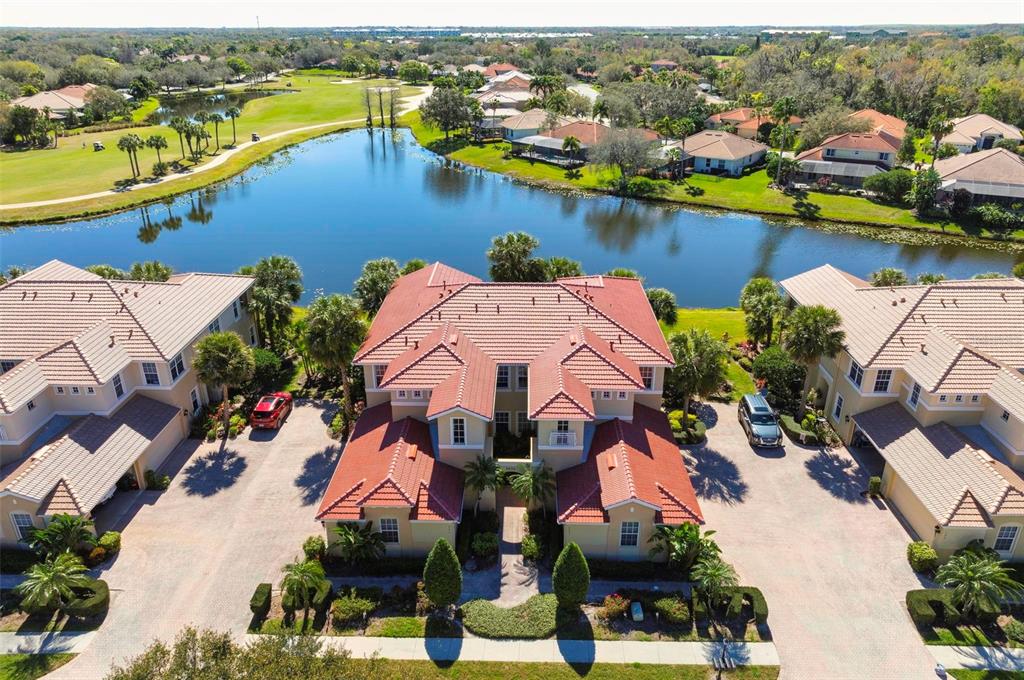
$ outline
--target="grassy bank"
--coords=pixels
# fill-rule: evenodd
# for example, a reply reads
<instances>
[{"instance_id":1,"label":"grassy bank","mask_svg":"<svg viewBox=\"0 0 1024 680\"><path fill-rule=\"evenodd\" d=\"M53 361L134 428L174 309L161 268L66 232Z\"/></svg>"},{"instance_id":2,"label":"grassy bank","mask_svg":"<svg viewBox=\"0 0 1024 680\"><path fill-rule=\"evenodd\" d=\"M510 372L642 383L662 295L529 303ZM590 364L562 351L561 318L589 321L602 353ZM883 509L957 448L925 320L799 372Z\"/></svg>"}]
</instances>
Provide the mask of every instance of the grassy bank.
<instances>
[{"instance_id":1,"label":"grassy bank","mask_svg":"<svg viewBox=\"0 0 1024 680\"><path fill-rule=\"evenodd\" d=\"M674 334L694 328L707 330L714 338L726 339L729 345L746 340L747 336L743 312L737 308L701 309L679 308L676 323L671 325L661 322L662 330L667 339ZM752 376L730 358L727 365L727 379L733 384L732 400L737 401L741 396L756 391Z\"/></svg>"},{"instance_id":2,"label":"grassy bank","mask_svg":"<svg viewBox=\"0 0 1024 680\"><path fill-rule=\"evenodd\" d=\"M592 680L618 680L624 676L634 680L706 680L714 675L709 666L594 663L590 664L490 662L478 661L458 661L442 667L432 661L404 661L383 659L365 660L351 660L357 667L374 668L393 677L420 678L442 678L454 680L578 680L583 677ZM779 666L748 666L725 672L720 676L724 680L775 680L779 673Z\"/></svg>"},{"instance_id":3,"label":"grassy bank","mask_svg":"<svg viewBox=\"0 0 1024 680\"><path fill-rule=\"evenodd\" d=\"M47 200L111 190L131 176L127 155L117 150L117 140L128 131L116 130L78 135L60 141L57 149L39 149L0 153L0 175L8 179L4 182L0 199L6 204ZM236 122L237 138L240 142L249 139L254 132L264 136L297 128L343 120L360 119L363 115L362 91L364 87L390 81L370 80L342 85L336 83L338 76L298 72L277 83L268 84L266 89L291 89L293 94L260 98L247 102ZM47 212L48 217L35 217L35 211L8 210L0 211L0 222L13 223L25 218L56 219L95 213L100 209L94 200L60 204ZM165 126L153 125L133 128L129 131L145 138L152 135L164 136L169 147L160 154L165 161L181 159L181 143L176 133ZM157 159L152 149L139 151L139 162L144 179ZM231 121L220 124L220 145L230 144L232 140ZM248 158L248 164L284 145L261 145L260 151ZM208 176L204 172L190 188L211 183L224 178ZM156 100L147 100L135 114L146 114L156 108ZM113 210L126 206L115 201L102 204L104 210ZM156 188L149 200L167 195L168 189ZM91 146L97 141L105 144L106 150L94 153ZM414 93L416 88L402 88L405 95ZM215 140L211 140L210 152L215 151ZM188 180L177 180L169 184L177 185Z\"/></svg>"},{"instance_id":4,"label":"grassy bank","mask_svg":"<svg viewBox=\"0 0 1024 680\"><path fill-rule=\"evenodd\" d=\"M75 654L59 653L55 654L29 655L25 654L14 654L0 655L0 680L35 680L53 671L67 663L74 658Z\"/></svg>"},{"instance_id":5,"label":"grassy bank","mask_svg":"<svg viewBox=\"0 0 1024 680\"><path fill-rule=\"evenodd\" d=\"M878 227L897 227L955 236L967 236L998 240L1002 236L983 228L966 228L956 223L919 219L907 208L888 205L854 196L809 192L802 196L787 195L767 188L771 180L762 169L739 178L694 174L684 182L664 182L665 191L660 200L706 207L812 220L822 220ZM504 158L499 143L474 144L463 140L444 140L443 134L422 124L418 112L411 112L402 118L423 146L457 161L535 183L558 187L608 192L607 183L616 176L612 171L586 166L573 176L562 169L548 164L515 158ZM1024 240L1024 228L1011 233L1013 239Z\"/></svg>"}]
</instances>

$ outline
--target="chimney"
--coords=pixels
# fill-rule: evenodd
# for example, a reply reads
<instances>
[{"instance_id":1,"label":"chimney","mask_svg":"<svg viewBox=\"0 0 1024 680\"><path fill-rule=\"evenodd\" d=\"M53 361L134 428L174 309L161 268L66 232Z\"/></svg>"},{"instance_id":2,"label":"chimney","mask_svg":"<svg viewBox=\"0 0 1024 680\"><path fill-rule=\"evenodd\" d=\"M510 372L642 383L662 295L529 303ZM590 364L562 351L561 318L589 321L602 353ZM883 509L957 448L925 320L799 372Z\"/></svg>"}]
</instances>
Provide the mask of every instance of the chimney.
<instances>
[{"instance_id":1,"label":"chimney","mask_svg":"<svg viewBox=\"0 0 1024 680\"><path fill-rule=\"evenodd\" d=\"M610 341L609 343L609 347L612 352L616 351L615 350L614 348L615 342L615 341Z\"/></svg>"},{"instance_id":2,"label":"chimney","mask_svg":"<svg viewBox=\"0 0 1024 680\"><path fill-rule=\"evenodd\" d=\"M578 340L577 336L574 334L570 334L569 339L570 345L574 346L577 344Z\"/></svg>"}]
</instances>

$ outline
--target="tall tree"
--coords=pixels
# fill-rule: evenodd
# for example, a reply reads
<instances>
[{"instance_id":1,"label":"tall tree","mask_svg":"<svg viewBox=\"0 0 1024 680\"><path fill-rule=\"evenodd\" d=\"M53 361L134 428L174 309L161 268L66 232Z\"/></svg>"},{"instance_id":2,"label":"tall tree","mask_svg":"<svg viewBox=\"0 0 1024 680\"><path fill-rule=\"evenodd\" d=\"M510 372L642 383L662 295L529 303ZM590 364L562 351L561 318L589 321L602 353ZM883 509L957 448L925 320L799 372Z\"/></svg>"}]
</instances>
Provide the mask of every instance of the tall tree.
<instances>
[{"instance_id":1,"label":"tall tree","mask_svg":"<svg viewBox=\"0 0 1024 680\"><path fill-rule=\"evenodd\" d=\"M788 143L789 134L790 118L796 114L797 106L793 98L785 95L775 102L771 110L772 116L776 123L782 130L779 153L780 157L783 157L785 149ZM776 170L776 184L780 184L782 164L779 163Z\"/></svg>"},{"instance_id":2,"label":"tall tree","mask_svg":"<svg viewBox=\"0 0 1024 680\"><path fill-rule=\"evenodd\" d=\"M32 565L25 573L25 580L15 587L15 593L22 598L21 607L29 611L51 612L56 611L60 613L76 596L75 590L88 587L92 580L85 574L86 569L79 557L70 553L64 552L44 562Z\"/></svg>"},{"instance_id":3,"label":"tall tree","mask_svg":"<svg viewBox=\"0 0 1024 680\"><path fill-rule=\"evenodd\" d=\"M168 145L166 138L161 135L151 135L146 139L145 143L147 147L155 150L158 157L158 164L162 164L162 159L160 153L161 149L166 149Z\"/></svg>"},{"instance_id":4,"label":"tall tree","mask_svg":"<svg viewBox=\"0 0 1024 680\"><path fill-rule=\"evenodd\" d=\"M910 284L906 273L901 269L889 267L884 267L872 273L870 276L871 285L875 287L885 287L902 286Z\"/></svg>"},{"instance_id":5,"label":"tall tree","mask_svg":"<svg viewBox=\"0 0 1024 680\"><path fill-rule=\"evenodd\" d=\"M630 179L641 169L650 167L654 143L643 136L639 130L631 129L626 130L612 129L588 151L588 159L601 166L618 169L619 173L618 182L620 191L625 189Z\"/></svg>"},{"instance_id":6,"label":"tall tree","mask_svg":"<svg viewBox=\"0 0 1024 680\"><path fill-rule=\"evenodd\" d=\"M1002 600L1010 596L1020 594L1024 588L1014 579L1011 571L1005 567L1004 563L989 555L968 551L952 557L937 570L936 579L943 586L952 589L954 600L966 616L974 616L983 611L998 611Z\"/></svg>"},{"instance_id":7,"label":"tall tree","mask_svg":"<svg viewBox=\"0 0 1024 680\"><path fill-rule=\"evenodd\" d=\"M308 621L309 610L312 604L312 599L317 589L325 578L325 574L322 564L317 560L298 561L297 560L284 566L282 570L285 574L281 583L282 590L289 594L294 602L303 608L304 616L303 621Z\"/></svg>"},{"instance_id":8,"label":"tall tree","mask_svg":"<svg viewBox=\"0 0 1024 680\"><path fill-rule=\"evenodd\" d=\"M953 123L944 116L937 115L928 120L928 131L933 140L932 158L930 167L933 171L937 157L941 140L953 130Z\"/></svg>"},{"instance_id":9,"label":"tall tree","mask_svg":"<svg viewBox=\"0 0 1024 680\"><path fill-rule=\"evenodd\" d=\"M790 313L786 323L787 328L785 346L795 360L804 364L807 368L803 394L807 394L814 364L824 357L834 357L842 348L845 341L845 333L841 327L842 319L837 311L822 305L799 306Z\"/></svg>"},{"instance_id":10,"label":"tall tree","mask_svg":"<svg viewBox=\"0 0 1024 680\"><path fill-rule=\"evenodd\" d=\"M675 295L669 290L662 288L648 288L646 291L647 298L657 319L669 325L674 325L677 319L678 315L677 303Z\"/></svg>"},{"instance_id":11,"label":"tall tree","mask_svg":"<svg viewBox=\"0 0 1024 680\"><path fill-rule=\"evenodd\" d=\"M472 461L468 462L465 466L465 485L476 492L476 500L474 506L474 517L478 514L481 497L485 491L496 489L498 484L498 465L493 457L478 456Z\"/></svg>"},{"instance_id":12,"label":"tall tree","mask_svg":"<svg viewBox=\"0 0 1024 680\"><path fill-rule=\"evenodd\" d=\"M353 411L351 400L351 389L348 371L357 346L365 336L366 328L359 305L355 298L338 294L317 297L310 306L306 320L307 324L307 340L311 357L329 369L338 371L342 386L346 421L351 423Z\"/></svg>"},{"instance_id":13,"label":"tall tree","mask_svg":"<svg viewBox=\"0 0 1024 680\"><path fill-rule=\"evenodd\" d=\"M576 160L576 159L582 148L580 140L576 136L569 135L562 141L562 151L568 155L571 160Z\"/></svg>"},{"instance_id":14,"label":"tall tree","mask_svg":"<svg viewBox=\"0 0 1024 680\"><path fill-rule=\"evenodd\" d=\"M246 384L252 377L255 369L254 359L251 350L235 332L214 332L202 338L196 343L193 364L199 379L205 383L221 387L223 391L223 425L225 439L228 435L231 411L230 388Z\"/></svg>"},{"instance_id":15,"label":"tall tree","mask_svg":"<svg viewBox=\"0 0 1024 680\"><path fill-rule=\"evenodd\" d=\"M683 411L688 413L690 401L694 396L706 397L719 389L725 378L725 365L728 355L725 343L712 337L705 329L690 329L682 333L677 333L670 338L669 345L673 353L676 366L668 372L666 382L669 389L681 403Z\"/></svg>"},{"instance_id":16,"label":"tall tree","mask_svg":"<svg viewBox=\"0 0 1024 680\"><path fill-rule=\"evenodd\" d=\"M127 273L127 278L137 281L146 281L163 282L168 280L173 273L173 269L169 266L157 260L147 261L133 263L130 269Z\"/></svg>"},{"instance_id":17,"label":"tall tree","mask_svg":"<svg viewBox=\"0 0 1024 680\"><path fill-rule=\"evenodd\" d=\"M783 304L782 298L774 281L765 277L755 277L747 282L741 292L739 302L745 316L745 322L748 334L755 343L770 345L774 336L774 320L781 312Z\"/></svg>"},{"instance_id":18,"label":"tall tree","mask_svg":"<svg viewBox=\"0 0 1024 680\"><path fill-rule=\"evenodd\" d=\"M238 271L254 277L251 308L257 318L257 324L262 320L261 336L273 347L277 347L277 337L290 320L292 315L292 306L299 301L304 291L302 270L293 258L281 255L273 255L262 259L253 267Z\"/></svg>"},{"instance_id":19,"label":"tall tree","mask_svg":"<svg viewBox=\"0 0 1024 680\"><path fill-rule=\"evenodd\" d=\"M363 310L372 317L377 313L391 288L400 275L398 263L390 258L381 258L368 261L364 264L360 275L354 283L353 293L360 303Z\"/></svg>"},{"instance_id":20,"label":"tall tree","mask_svg":"<svg viewBox=\"0 0 1024 680\"><path fill-rule=\"evenodd\" d=\"M131 166L133 179L137 178L141 173L138 165L137 152L144 144L143 140L137 135L133 133L120 137L117 143L117 148L122 151L128 154Z\"/></svg>"},{"instance_id":21,"label":"tall tree","mask_svg":"<svg viewBox=\"0 0 1024 680\"><path fill-rule=\"evenodd\" d=\"M717 630L717 614L720 609L727 589L737 587L738 579L735 571L731 565L724 561L716 554L698 561L691 571L691 579L695 582L698 592L704 600L708 615Z\"/></svg>"},{"instance_id":22,"label":"tall tree","mask_svg":"<svg viewBox=\"0 0 1024 680\"><path fill-rule=\"evenodd\" d=\"M586 600L590 584L590 572L588 563L579 546L575 542L571 542L564 547L556 560L552 573L552 588L556 596L560 609L572 610L580 606Z\"/></svg>"},{"instance_id":23,"label":"tall tree","mask_svg":"<svg viewBox=\"0 0 1024 680\"><path fill-rule=\"evenodd\" d=\"M470 123L470 109L469 104L470 98L463 94L461 90L449 88L436 89L424 100L420 108L420 112L423 122L429 126L441 129L445 134L446 141L450 138L450 132L466 126Z\"/></svg>"},{"instance_id":24,"label":"tall tree","mask_svg":"<svg viewBox=\"0 0 1024 680\"><path fill-rule=\"evenodd\" d=\"M224 122L224 118L221 114L214 112L209 115L209 122L213 123L215 130L214 132L215 136L216 150L220 150L219 135L219 125Z\"/></svg>"},{"instance_id":25,"label":"tall tree","mask_svg":"<svg viewBox=\"0 0 1024 680\"><path fill-rule=\"evenodd\" d=\"M236 106L232 106L227 108L224 115L231 120L232 130L232 147L237 145L236 125L236 121L241 115L241 109Z\"/></svg>"},{"instance_id":26,"label":"tall tree","mask_svg":"<svg viewBox=\"0 0 1024 680\"><path fill-rule=\"evenodd\" d=\"M497 236L492 239L492 244L486 253L489 263L489 274L492 282L539 282L547 280L547 273L544 260L533 256L534 251L541 245L536 238L525 232L511 232L501 236Z\"/></svg>"}]
</instances>

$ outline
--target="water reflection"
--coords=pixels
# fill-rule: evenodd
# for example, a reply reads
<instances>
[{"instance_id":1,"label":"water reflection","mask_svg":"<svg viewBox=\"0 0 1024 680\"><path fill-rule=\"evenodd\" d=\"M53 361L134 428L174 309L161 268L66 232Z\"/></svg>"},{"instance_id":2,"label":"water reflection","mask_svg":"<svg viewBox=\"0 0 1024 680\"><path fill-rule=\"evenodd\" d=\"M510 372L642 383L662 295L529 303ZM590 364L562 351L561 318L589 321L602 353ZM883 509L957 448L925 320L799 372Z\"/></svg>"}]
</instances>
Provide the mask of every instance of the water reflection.
<instances>
[{"instance_id":1,"label":"water reflection","mask_svg":"<svg viewBox=\"0 0 1024 680\"><path fill-rule=\"evenodd\" d=\"M584 213L584 221L590 231L603 246L623 254L632 252L638 239L650 237L658 228L672 223L676 216L674 211L660 206L647 204L626 199L590 203Z\"/></svg>"},{"instance_id":2,"label":"water reflection","mask_svg":"<svg viewBox=\"0 0 1024 680\"><path fill-rule=\"evenodd\" d=\"M290 90L274 90L240 91L232 91L210 94L187 94L159 97L160 107L150 115L151 120L159 124L167 124L173 117L180 116L191 119L198 113L202 111L224 115L228 108L235 107L241 108L247 101L271 96L294 93Z\"/></svg>"}]
</instances>

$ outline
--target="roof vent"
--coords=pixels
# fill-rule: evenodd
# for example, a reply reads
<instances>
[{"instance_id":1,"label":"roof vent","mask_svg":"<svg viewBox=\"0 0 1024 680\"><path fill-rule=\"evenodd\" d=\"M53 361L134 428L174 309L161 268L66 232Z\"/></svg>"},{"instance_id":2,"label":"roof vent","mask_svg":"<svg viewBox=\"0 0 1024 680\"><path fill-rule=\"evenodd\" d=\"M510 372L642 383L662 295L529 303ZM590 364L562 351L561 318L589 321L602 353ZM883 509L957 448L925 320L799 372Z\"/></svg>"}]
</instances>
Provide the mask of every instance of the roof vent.
<instances>
[{"instance_id":1,"label":"roof vent","mask_svg":"<svg viewBox=\"0 0 1024 680\"><path fill-rule=\"evenodd\" d=\"M417 455L418 449L417 445L411 442L407 447L406 455L408 459L415 459L416 455Z\"/></svg>"},{"instance_id":2,"label":"roof vent","mask_svg":"<svg viewBox=\"0 0 1024 680\"><path fill-rule=\"evenodd\" d=\"M615 341L610 341L609 343L609 347L612 352L616 351L615 350L614 347Z\"/></svg>"},{"instance_id":3,"label":"roof vent","mask_svg":"<svg viewBox=\"0 0 1024 680\"><path fill-rule=\"evenodd\" d=\"M901 297L900 300L901 303L906 303L906 299L905 297Z\"/></svg>"},{"instance_id":4,"label":"roof vent","mask_svg":"<svg viewBox=\"0 0 1024 680\"><path fill-rule=\"evenodd\" d=\"M474 312L477 313L479 312L479 307L478 303L474 303Z\"/></svg>"},{"instance_id":5,"label":"roof vent","mask_svg":"<svg viewBox=\"0 0 1024 680\"><path fill-rule=\"evenodd\" d=\"M23 291L22 296L22 300L25 300L27 296L27 291Z\"/></svg>"},{"instance_id":6,"label":"roof vent","mask_svg":"<svg viewBox=\"0 0 1024 680\"><path fill-rule=\"evenodd\" d=\"M404 346L408 346L408 336L404 336Z\"/></svg>"},{"instance_id":7,"label":"roof vent","mask_svg":"<svg viewBox=\"0 0 1024 680\"><path fill-rule=\"evenodd\" d=\"M113 347L115 343L115 336L116 335L112 334L108 337L110 338L109 347Z\"/></svg>"},{"instance_id":8,"label":"roof vent","mask_svg":"<svg viewBox=\"0 0 1024 680\"><path fill-rule=\"evenodd\" d=\"M33 291L33 300L35 300L36 299L38 295L38 291Z\"/></svg>"},{"instance_id":9,"label":"roof vent","mask_svg":"<svg viewBox=\"0 0 1024 680\"><path fill-rule=\"evenodd\" d=\"M450 339L450 344L455 345L456 345L459 339L459 336L457 332L455 332L451 334Z\"/></svg>"},{"instance_id":10,"label":"roof vent","mask_svg":"<svg viewBox=\"0 0 1024 680\"><path fill-rule=\"evenodd\" d=\"M617 455L613 453L608 456L607 462L607 466L608 470L614 470L618 465Z\"/></svg>"},{"instance_id":11,"label":"roof vent","mask_svg":"<svg viewBox=\"0 0 1024 680\"><path fill-rule=\"evenodd\" d=\"M578 341L578 337L574 334L570 334L569 339L570 345L576 346L574 345L576 345Z\"/></svg>"},{"instance_id":12,"label":"roof vent","mask_svg":"<svg viewBox=\"0 0 1024 680\"><path fill-rule=\"evenodd\" d=\"M71 299L72 301L75 299L76 291L72 291L71 295Z\"/></svg>"},{"instance_id":13,"label":"roof vent","mask_svg":"<svg viewBox=\"0 0 1024 680\"><path fill-rule=\"evenodd\" d=\"M139 292L135 290L133 294L135 298L138 298L139 296Z\"/></svg>"},{"instance_id":14,"label":"roof vent","mask_svg":"<svg viewBox=\"0 0 1024 680\"><path fill-rule=\"evenodd\" d=\"M920 346L920 350L922 354L927 354L926 346L925 343L921 343Z\"/></svg>"},{"instance_id":15,"label":"roof vent","mask_svg":"<svg viewBox=\"0 0 1024 680\"><path fill-rule=\"evenodd\" d=\"M561 296L559 292L557 295L557 302L560 303L561 301Z\"/></svg>"},{"instance_id":16,"label":"roof vent","mask_svg":"<svg viewBox=\"0 0 1024 680\"><path fill-rule=\"evenodd\" d=\"M897 306L898 304L897 300L894 299L891 304L893 305L891 306Z\"/></svg>"},{"instance_id":17,"label":"roof vent","mask_svg":"<svg viewBox=\"0 0 1024 680\"><path fill-rule=\"evenodd\" d=\"M531 303L534 305L536 305L536 298L535 296L531 296Z\"/></svg>"},{"instance_id":18,"label":"roof vent","mask_svg":"<svg viewBox=\"0 0 1024 680\"><path fill-rule=\"evenodd\" d=\"M415 341L414 342L414 349L418 349L418 340L417 340Z\"/></svg>"},{"instance_id":19,"label":"roof vent","mask_svg":"<svg viewBox=\"0 0 1024 680\"><path fill-rule=\"evenodd\" d=\"M91 301L93 297L93 292L92 294L90 291L89 296L87 301L91 302Z\"/></svg>"}]
</instances>

